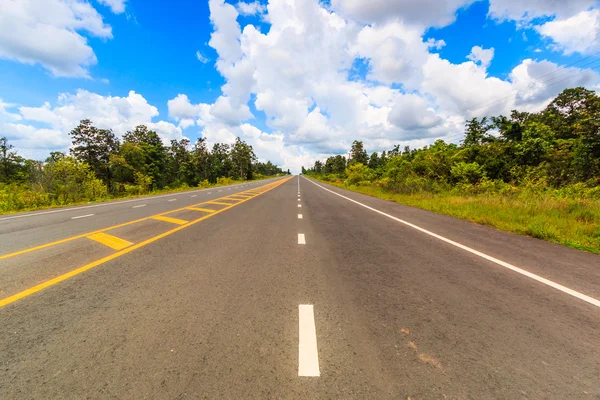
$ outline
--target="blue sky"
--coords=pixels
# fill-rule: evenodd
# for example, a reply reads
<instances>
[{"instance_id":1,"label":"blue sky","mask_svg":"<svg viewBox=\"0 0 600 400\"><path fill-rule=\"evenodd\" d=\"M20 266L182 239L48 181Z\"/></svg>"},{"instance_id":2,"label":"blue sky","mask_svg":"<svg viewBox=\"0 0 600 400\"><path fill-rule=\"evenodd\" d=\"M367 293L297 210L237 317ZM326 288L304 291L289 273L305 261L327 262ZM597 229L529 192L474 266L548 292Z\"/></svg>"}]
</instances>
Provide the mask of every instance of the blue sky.
<instances>
[{"instance_id":1,"label":"blue sky","mask_svg":"<svg viewBox=\"0 0 600 400\"><path fill-rule=\"evenodd\" d=\"M42 158L51 150L68 150L68 131L82 118L90 118L99 126L111 128L119 135L141 122L150 125L166 140L204 136L211 142L230 142L238 135L253 145L260 159L268 159L295 171L326 155L345 152L354 139L363 140L370 151L380 151L396 144L422 146L440 138L459 142L465 118L508 112L515 107L536 112L563 88L577 85L598 88L600 19L595 0L519 2L512 0L331 0L275 0L251 3L225 0L185 1L172 4L156 0L22 0L0 4L0 25L7 27L0 37L0 129L24 156Z\"/></svg>"}]
</instances>

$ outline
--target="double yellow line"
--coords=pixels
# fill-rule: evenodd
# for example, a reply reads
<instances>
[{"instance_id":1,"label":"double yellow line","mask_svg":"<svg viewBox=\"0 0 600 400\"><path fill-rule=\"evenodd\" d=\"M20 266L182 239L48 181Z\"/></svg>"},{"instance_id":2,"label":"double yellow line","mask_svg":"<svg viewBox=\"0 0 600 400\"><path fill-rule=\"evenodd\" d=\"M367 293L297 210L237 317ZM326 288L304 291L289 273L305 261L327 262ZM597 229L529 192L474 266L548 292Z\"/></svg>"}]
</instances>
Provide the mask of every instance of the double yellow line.
<instances>
[{"instance_id":1,"label":"double yellow line","mask_svg":"<svg viewBox=\"0 0 600 400\"><path fill-rule=\"evenodd\" d=\"M263 186L264 190L250 196L245 199L232 204L228 203L220 203L228 206L218 210L210 210L210 213L195 220L180 225L175 228L136 244L132 244L123 249L105 257L32 287L0 300L0 308L52 286L123 255L145 246L160 239L214 216L261 195L288 181L291 177L274 183ZM187 207L148 217L96 231L80 235L12 253L0 257L0 260L74 240L78 238L88 237L113 229L157 217L161 217L165 214L196 208L194 206ZM209 204L216 201L207 201L196 205ZM231 196L226 196L216 200L223 200ZM251 189L255 191L262 188ZM201 211L209 211L207 210L198 210Z\"/></svg>"}]
</instances>

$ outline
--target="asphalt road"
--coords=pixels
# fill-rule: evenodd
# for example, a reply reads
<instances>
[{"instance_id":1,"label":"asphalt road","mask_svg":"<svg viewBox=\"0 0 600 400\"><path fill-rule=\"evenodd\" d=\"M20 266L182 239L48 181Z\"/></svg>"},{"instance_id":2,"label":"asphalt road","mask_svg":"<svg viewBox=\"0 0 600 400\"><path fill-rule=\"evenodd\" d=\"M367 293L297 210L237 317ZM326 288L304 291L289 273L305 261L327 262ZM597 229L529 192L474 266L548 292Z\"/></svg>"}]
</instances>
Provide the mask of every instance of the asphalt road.
<instances>
[{"instance_id":1,"label":"asphalt road","mask_svg":"<svg viewBox=\"0 0 600 400\"><path fill-rule=\"evenodd\" d=\"M217 192L215 197L166 202L167 198L154 199L159 205L133 209L132 203L5 220L0 219L1 256L0 263L0 399L105 399L177 399L181 398L242 399L599 399L600 391L600 256L594 255L349 192L294 176L241 188L231 200L220 199L234 191ZM13 253L58 240L63 242L21 253ZM115 228L109 227L137 219L142 221ZM73 215L97 214L73 221Z\"/></svg>"}]
</instances>

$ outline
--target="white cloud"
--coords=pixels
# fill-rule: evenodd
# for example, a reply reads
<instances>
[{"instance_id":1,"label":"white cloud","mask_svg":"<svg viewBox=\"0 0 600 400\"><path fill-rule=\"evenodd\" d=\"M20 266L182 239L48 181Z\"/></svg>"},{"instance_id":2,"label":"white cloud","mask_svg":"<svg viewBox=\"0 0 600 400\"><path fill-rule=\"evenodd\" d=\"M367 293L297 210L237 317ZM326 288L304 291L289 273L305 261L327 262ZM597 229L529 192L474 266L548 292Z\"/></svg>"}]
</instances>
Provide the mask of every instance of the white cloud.
<instances>
[{"instance_id":1,"label":"white cloud","mask_svg":"<svg viewBox=\"0 0 600 400\"><path fill-rule=\"evenodd\" d=\"M422 30L415 28L411 28L398 22L392 22L377 26L365 26L357 36L356 44L353 49L359 57L369 58L371 67L369 78L389 84L396 82L400 82L412 89L420 83L422 75L422 66L426 61L430 44L422 41Z\"/></svg>"},{"instance_id":2,"label":"white cloud","mask_svg":"<svg viewBox=\"0 0 600 400\"><path fill-rule=\"evenodd\" d=\"M51 151L66 151L70 143L69 136L59 130L53 129L39 129L30 125L13 123L0 123L3 133L7 138L10 144L12 144L21 156L34 159L43 160L47 157Z\"/></svg>"},{"instance_id":3,"label":"white cloud","mask_svg":"<svg viewBox=\"0 0 600 400\"><path fill-rule=\"evenodd\" d=\"M96 57L86 38L82 33L101 38L113 38L110 26L104 24L102 17L89 3L79 0L5 0L0 3L0 57L28 64L40 64L55 76L89 77L88 68L97 62Z\"/></svg>"},{"instance_id":4,"label":"white cloud","mask_svg":"<svg viewBox=\"0 0 600 400\"><path fill-rule=\"evenodd\" d=\"M113 13L118 14L123 13L125 10L125 6L126 0L97 0L99 3L109 7Z\"/></svg>"},{"instance_id":5,"label":"white cloud","mask_svg":"<svg viewBox=\"0 0 600 400\"><path fill-rule=\"evenodd\" d=\"M5 119L12 120L18 120L22 119L20 115L21 114L14 113L7 110L9 108L13 108L16 106L13 104L7 103L1 100L0 98L0 120L4 118Z\"/></svg>"},{"instance_id":6,"label":"white cloud","mask_svg":"<svg viewBox=\"0 0 600 400\"><path fill-rule=\"evenodd\" d=\"M475 63L479 63L485 70L489 66L494 56L494 48L486 49L479 46L474 46L471 51L471 52L467 57L467 59L474 61Z\"/></svg>"},{"instance_id":7,"label":"white cloud","mask_svg":"<svg viewBox=\"0 0 600 400\"><path fill-rule=\"evenodd\" d=\"M520 22L526 23L538 18L555 16L558 18L567 18L589 8L597 2L597 0L530 0L526 1L520 0L490 0L489 15L493 18L504 20L514 20Z\"/></svg>"},{"instance_id":8,"label":"white cloud","mask_svg":"<svg viewBox=\"0 0 600 400\"><path fill-rule=\"evenodd\" d=\"M513 91L517 93L514 97L514 108L523 109L527 111L538 111L544 107L548 102L566 88L576 87L580 86L589 87L597 86L600 80L600 75L592 70L587 70L574 67L563 68L549 61L535 61L530 59L526 59L519 65L513 69L510 75Z\"/></svg>"},{"instance_id":9,"label":"white cloud","mask_svg":"<svg viewBox=\"0 0 600 400\"><path fill-rule=\"evenodd\" d=\"M332 0L331 2L334 9L339 11L346 16L357 21L368 24L394 20L399 20L406 24L416 25L424 27L432 26L439 27L447 25L455 20L456 10L469 5L477 0L357 0Z\"/></svg>"},{"instance_id":10,"label":"white cloud","mask_svg":"<svg viewBox=\"0 0 600 400\"><path fill-rule=\"evenodd\" d=\"M245 16L251 15L262 14L266 12L267 7L259 1L255 0L254 2L247 2L241 1L236 4L236 8L241 15L247 15Z\"/></svg>"},{"instance_id":11,"label":"white cloud","mask_svg":"<svg viewBox=\"0 0 600 400\"><path fill-rule=\"evenodd\" d=\"M19 150L25 150L24 154L32 154L39 158L47 156L48 149L66 151L70 143L69 132L83 119L90 119L96 127L106 129L111 129L119 136L139 125L143 124L156 131L166 144L172 139L183 139L182 128L166 121L153 121L159 114L157 108L149 104L143 96L133 91L128 92L127 97L109 96L103 96L83 90L79 90L74 94L60 94L54 107L48 102L39 107L19 107L20 123L8 123L0 124L11 140Z\"/></svg>"},{"instance_id":12,"label":"white cloud","mask_svg":"<svg viewBox=\"0 0 600 400\"><path fill-rule=\"evenodd\" d=\"M555 44L556 48L563 51L563 53L568 55L574 53L589 54L600 50L600 9L595 9L587 11L583 11L569 18L563 19L557 19L547 22L535 29L542 35L551 38Z\"/></svg>"},{"instance_id":13,"label":"white cloud","mask_svg":"<svg viewBox=\"0 0 600 400\"><path fill-rule=\"evenodd\" d=\"M204 56L200 51L196 51L196 56L199 61L204 64L210 61L210 59Z\"/></svg>"},{"instance_id":14,"label":"white cloud","mask_svg":"<svg viewBox=\"0 0 600 400\"><path fill-rule=\"evenodd\" d=\"M265 34L250 24L240 29L237 9L221 0L209 0L214 31L208 44L218 52L217 69L225 79L221 96L213 103L193 104L183 93L169 101L169 115L187 126L192 118L203 129L202 134L211 142L221 141L232 142L237 135L250 142L261 156L265 154L297 171L302 163L331 154L347 151L354 139L361 139L370 151L388 149L395 144L421 146L440 138L457 141L463 133L465 117L508 113L515 107L528 110L538 110L563 88L577 84L596 85L600 80L596 74L587 70L578 78L552 85L540 78L546 70L558 66L544 61L526 60L511 71L507 80L489 76L487 70L494 56L494 50L475 46L467 57L470 61L454 64L431 52L444 46L446 42L433 39L422 40L428 25L442 26L454 20L456 9L473 1L435 1L435 6L427 7L427 1L349 0L332 0L331 10L316 0L271 1L267 6L270 28ZM248 106L252 97L256 109L265 114L267 124L274 133L268 134L251 125L253 117ZM357 59L368 66L366 75L357 75L352 70ZM562 8L532 10L533 15L541 12L566 13Z\"/></svg>"}]
</instances>

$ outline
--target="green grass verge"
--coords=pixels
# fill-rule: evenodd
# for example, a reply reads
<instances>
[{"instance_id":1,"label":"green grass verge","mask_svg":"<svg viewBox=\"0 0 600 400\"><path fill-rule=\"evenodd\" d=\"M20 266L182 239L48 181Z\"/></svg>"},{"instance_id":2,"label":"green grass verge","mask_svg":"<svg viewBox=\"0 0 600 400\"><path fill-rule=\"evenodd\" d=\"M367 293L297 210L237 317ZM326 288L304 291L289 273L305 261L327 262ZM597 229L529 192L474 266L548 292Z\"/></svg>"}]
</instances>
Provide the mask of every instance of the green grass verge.
<instances>
[{"instance_id":1,"label":"green grass verge","mask_svg":"<svg viewBox=\"0 0 600 400\"><path fill-rule=\"evenodd\" d=\"M356 192L410 206L419 208L489 226L502 230L545 240L578 249L600 254L600 201L587 199L559 199L544 195L530 196L506 196L499 194L468 195L421 193L415 194L405 194L391 193L375 186L358 186L322 181L329 184Z\"/></svg>"},{"instance_id":2,"label":"green grass verge","mask_svg":"<svg viewBox=\"0 0 600 400\"><path fill-rule=\"evenodd\" d=\"M194 191L238 184L253 182L275 178L279 176L271 176L258 179L240 181L232 180L222 184L212 184L208 186L169 188L170 189L154 190L144 194L116 196L109 196L102 198L98 198L90 201L72 202L65 204L50 204L41 206L18 208L20 209L7 209L3 208L3 204L0 204L0 215L5 215L23 212L27 212L51 209L106 202L114 202L122 200L149 197L166 194Z\"/></svg>"}]
</instances>

